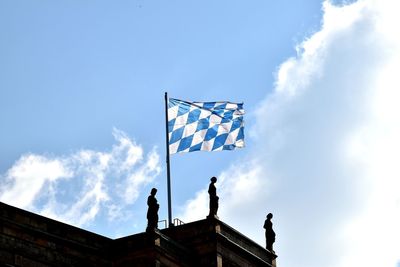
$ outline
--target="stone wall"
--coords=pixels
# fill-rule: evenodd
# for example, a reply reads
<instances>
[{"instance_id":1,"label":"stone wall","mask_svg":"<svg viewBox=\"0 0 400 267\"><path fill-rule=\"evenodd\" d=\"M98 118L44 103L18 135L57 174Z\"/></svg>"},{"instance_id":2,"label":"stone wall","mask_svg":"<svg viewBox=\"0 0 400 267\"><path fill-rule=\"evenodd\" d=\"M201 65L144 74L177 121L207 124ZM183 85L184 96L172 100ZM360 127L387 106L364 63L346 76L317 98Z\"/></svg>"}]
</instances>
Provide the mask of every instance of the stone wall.
<instances>
[{"instance_id":1,"label":"stone wall","mask_svg":"<svg viewBox=\"0 0 400 267\"><path fill-rule=\"evenodd\" d=\"M110 245L111 239L38 215L1 203L0 204L0 264L11 266L32 266L37 267L60 266L111 266L107 249Z\"/></svg>"},{"instance_id":2,"label":"stone wall","mask_svg":"<svg viewBox=\"0 0 400 267\"><path fill-rule=\"evenodd\" d=\"M274 267L276 255L271 253L239 232L220 221L214 218L206 219L161 230L150 233L141 233L113 240L33 213L10 206L0 202L0 267L6 266L31 267L69 267L73 266L122 267L215 267L244 267L259 266Z\"/></svg>"}]
</instances>

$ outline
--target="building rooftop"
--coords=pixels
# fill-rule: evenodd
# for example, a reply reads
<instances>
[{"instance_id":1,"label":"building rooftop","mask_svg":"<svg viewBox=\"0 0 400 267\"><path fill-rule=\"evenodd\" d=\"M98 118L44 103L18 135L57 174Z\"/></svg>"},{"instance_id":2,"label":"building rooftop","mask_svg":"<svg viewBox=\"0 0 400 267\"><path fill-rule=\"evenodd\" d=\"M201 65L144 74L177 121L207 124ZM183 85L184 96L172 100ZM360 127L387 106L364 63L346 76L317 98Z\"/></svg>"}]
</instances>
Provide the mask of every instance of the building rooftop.
<instances>
[{"instance_id":1,"label":"building rooftop","mask_svg":"<svg viewBox=\"0 0 400 267\"><path fill-rule=\"evenodd\" d=\"M152 266L162 267L167 266L175 267L184 266L214 266L219 267L242 266L276 266L275 260L277 256L264 248L223 222L215 218L210 218L151 232L144 232L116 239L112 239L60 222L5 204L0 202L0 266L42 267L57 266L105 266L114 267L133 266L137 267Z\"/></svg>"}]
</instances>

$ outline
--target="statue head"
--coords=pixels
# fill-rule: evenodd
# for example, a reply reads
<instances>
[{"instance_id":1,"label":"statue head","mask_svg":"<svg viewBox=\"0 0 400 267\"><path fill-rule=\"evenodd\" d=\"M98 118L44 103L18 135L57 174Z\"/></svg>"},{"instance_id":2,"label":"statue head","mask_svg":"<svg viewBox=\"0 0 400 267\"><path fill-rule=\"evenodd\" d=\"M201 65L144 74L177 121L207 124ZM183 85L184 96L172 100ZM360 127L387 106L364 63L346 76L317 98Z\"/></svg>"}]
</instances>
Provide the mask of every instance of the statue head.
<instances>
[{"instance_id":1,"label":"statue head","mask_svg":"<svg viewBox=\"0 0 400 267\"><path fill-rule=\"evenodd\" d=\"M157 193L157 189L156 188L152 188L151 192L151 196L152 194L153 196Z\"/></svg>"},{"instance_id":2,"label":"statue head","mask_svg":"<svg viewBox=\"0 0 400 267\"><path fill-rule=\"evenodd\" d=\"M217 178L215 177L213 177L209 180L212 180L210 181L214 183L217 182Z\"/></svg>"},{"instance_id":3,"label":"statue head","mask_svg":"<svg viewBox=\"0 0 400 267\"><path fill-rule=\"evenodd\" d=\"M268 219L272 219L273 218L273 214L272 213L268 213L267 218Z\"/></svg>"}]
</instances>

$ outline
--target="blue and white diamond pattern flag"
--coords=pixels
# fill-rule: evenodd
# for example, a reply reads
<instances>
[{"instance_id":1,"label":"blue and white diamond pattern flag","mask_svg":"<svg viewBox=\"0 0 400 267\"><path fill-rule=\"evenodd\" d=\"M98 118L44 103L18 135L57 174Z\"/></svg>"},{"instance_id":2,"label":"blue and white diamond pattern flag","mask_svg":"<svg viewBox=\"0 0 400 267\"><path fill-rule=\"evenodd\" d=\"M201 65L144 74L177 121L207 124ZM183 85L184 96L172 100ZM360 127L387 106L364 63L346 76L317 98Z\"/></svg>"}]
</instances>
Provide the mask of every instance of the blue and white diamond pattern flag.
<instances>
[{"instance_id":1,"label":"blue and white diamond pattern flag","mask_svg":"<svg viewBox=\"0 0 400 267\"><path fill-rule=\"evenodd\" d=\"M244 114L243 103L219 102L191 102L169 98L168 105L168 120L169 148L170 154L183 152L204 151L209 151L232 150L244 147L244 123L243 116Z\"/></svg>"}]
</instances>

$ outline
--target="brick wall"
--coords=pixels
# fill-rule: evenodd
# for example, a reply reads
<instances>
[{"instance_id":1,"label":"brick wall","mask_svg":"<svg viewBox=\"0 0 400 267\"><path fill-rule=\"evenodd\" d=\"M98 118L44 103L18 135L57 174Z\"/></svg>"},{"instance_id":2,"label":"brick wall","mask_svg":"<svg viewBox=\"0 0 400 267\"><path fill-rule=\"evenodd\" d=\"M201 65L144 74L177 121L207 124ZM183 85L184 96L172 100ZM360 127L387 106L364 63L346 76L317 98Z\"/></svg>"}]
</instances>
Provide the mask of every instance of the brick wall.
<instances>
[{"instance_id":1,"label":"brick wall","mask_svg":"<svg viewBox=\"0 0 400 267\"><path fill-rule=\"evenodd\" d=\"M65 266L111 266L111 262L108 259L108 252L107 248L112 240L108 238L56 221L1 203L0 204L0 263L5 266L41 267L56 266L60 267Z\"/></svg>"}]
</instances>

